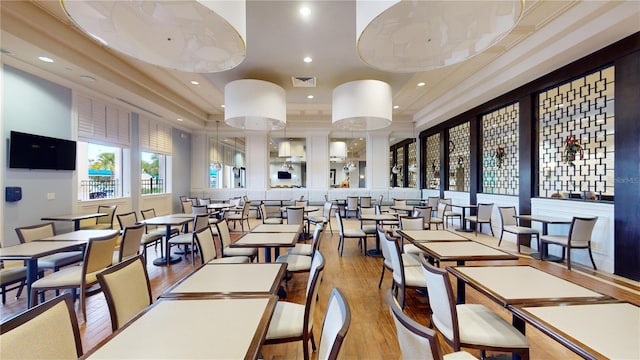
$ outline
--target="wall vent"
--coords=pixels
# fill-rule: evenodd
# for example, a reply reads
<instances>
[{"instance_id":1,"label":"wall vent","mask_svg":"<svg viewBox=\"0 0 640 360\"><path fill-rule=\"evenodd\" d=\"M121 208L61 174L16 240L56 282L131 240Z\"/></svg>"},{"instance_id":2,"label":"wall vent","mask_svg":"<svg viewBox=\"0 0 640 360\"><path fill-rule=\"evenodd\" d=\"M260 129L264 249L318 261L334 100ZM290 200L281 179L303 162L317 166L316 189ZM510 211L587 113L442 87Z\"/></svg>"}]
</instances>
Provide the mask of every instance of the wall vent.
<instances>
[{"instance_id":1,"label":"wall vent","mask_svg":"<svg viewBox=\"0 0 640 360\"><path fill-rule=\"evenodd\" d=\"M315 88L316 86L316 78L312 76L294 76L293 75L292 80L293 87Z\"/></svg>"}]
</instances>

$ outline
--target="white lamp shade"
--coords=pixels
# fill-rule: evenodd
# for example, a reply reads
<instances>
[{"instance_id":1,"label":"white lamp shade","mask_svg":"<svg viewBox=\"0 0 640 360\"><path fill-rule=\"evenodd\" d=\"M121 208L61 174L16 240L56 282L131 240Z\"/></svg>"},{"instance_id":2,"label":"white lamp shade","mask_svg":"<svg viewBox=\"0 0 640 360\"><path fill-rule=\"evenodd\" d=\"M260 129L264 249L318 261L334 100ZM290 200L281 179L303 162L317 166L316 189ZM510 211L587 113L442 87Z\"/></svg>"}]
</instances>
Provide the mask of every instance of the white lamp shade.
<instances>
[{"instance_id":1,"label":"white lamp shade","mask_svg":"<svg viewBox=\"0 0 640 360\"><path fill-rule=\"evenodd\" d=\"M332 103L332 123L340 127L353 129L370 130L380 129L389 126L392 121L392 93L390 85L384 82L376 80L360 80L343 84L335 88L333 92Z\"/></svg>"},{"instance_id":2,"label":"white lamp shade","mask_svg":"<svg viewBox=\"0 0 640 360\"><path fill-rule=\"evenodd\" d=\"M61 2L66 13L78 27L95 39L108 47L140 60L163 67L188 72L205 73L225 71L235 67L243 61L246 55L246 7L245 0L224 1L124 1L120 0L88 1L75 0Z\"/></svg>"},{"instance_id":3,"label":"white lamp shade","mask_svg":"<svg viewBox=\"0 0 640 360\"><path fill-rule=\"evenodd\" d=\"M287 140L284 140L278 144L278 157L291 157L291 142Z\"/></svg>"},{"instance_id":4,"label":"white lamp shade","mask_svg":"<svg viewBox=\"0 0 640 360\"><path fill-rule=\"evenodd\" d=\"M388 72L422 72L458 63L477 55L498 42L512 30L520 19L524 8L524 0L443 1L381 1L360 0L356 1L356 35L357 51L362 61L371 66Z\"/></svg>"},{"instance_id":5,"label":"white lamp shade","mask_svg":"<svg viewBox=\"0 0 640 360\"><path fill-rule=\"evenodd\" d=\"M342 141L332 141L334 142L330 142L330 146L329 150L330 154L330 158L345 158L347 153L346 142Z\"/></svg>"},{"instance_id":6,"label":"white lamp shade","mask_svg":"<svg viewBox=\"0 0 640 360\"><path fill-rule=\"evenodd\" d=\"M257 130L261 131L276 130L284 128L286 124L286 96L283 88L275 84L266 81L251 79L244 79L230 82L225 86L224 96L225 98L225 123L233 127L249 130Z\"/></svg>"}]
</instances>

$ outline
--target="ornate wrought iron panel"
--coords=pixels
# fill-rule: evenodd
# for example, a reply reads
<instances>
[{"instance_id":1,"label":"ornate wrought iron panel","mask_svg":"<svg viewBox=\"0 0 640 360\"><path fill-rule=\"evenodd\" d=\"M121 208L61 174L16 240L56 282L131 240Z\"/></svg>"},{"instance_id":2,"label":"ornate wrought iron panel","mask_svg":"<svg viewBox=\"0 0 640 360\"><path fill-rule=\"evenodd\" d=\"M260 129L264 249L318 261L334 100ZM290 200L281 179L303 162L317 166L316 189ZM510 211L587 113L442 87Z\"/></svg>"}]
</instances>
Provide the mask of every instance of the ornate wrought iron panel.
<instances>
[{"instance_id":1,"label":"ornate wrought iron panel","mask_svg":"<svg viewBox=\"0 0 640 360\"><path fill-rule=\"evenodd\" d=\"M427 178L427 186L432 189L440 189L440 134L438 133L428 137L426 140L425 153L424 155L426 160L427 167L424 172Z\"/></svg>"},{"instance_id":2,"label":"ornate wrought iron panel","mask_svg":"<svg viewBox=\"0 0 640 360\"><path fill-rule=\"evenodd\" d=\"M410 167L413 163L417 165L417 142L413 140L408 146L408 163ZM408 187L413 188L417 188L417 172L413 172L409 171L408 174Z\"/></svg>"},{"instance_id":3,"label":"ornate wrought iron panel","mask_svg":"<svg viewBox=\"0 0 640 360\"><path fill-rule=\"evenodd\" d=\"M449 129L449 170L450 174L449 179L448 190L461 191L469 192L470 186L470 175L469 171L470 161L470 125L468 121L459 125Z\"/></svg>"},{"instance_id":4,"label":"ornate wrought iron panel","mask_svg":"<svg viewBox=\"0 0 640 360\"><path fill-rule=\"evenodd\" d=\"M402 187L404 183L404 173L405 169L404 164L404 147L398 147L396 151L397 151L397 158L396 165L400 168L400 172L397 175L397 186L398 186Z\"/></svg>"},{"instance_id":5,"label":"ornate wrought iron panel","mask_svg":"<svg viewBox=\"0 0 640 360\"><path fill-rule=\"evenodd\" d=\"M538 193L539 197L581 197L593 200L597 199L612 200L614 192L614 67L611 66L550 89L538 95L539 142Z\"/></svg>"},{"instance_id":6,"label":"ornate wrought iron panel","mask_svg":"<svg viewBox=\"0 0 640 360\"><path fill-rule=\"evenodd\" d=\"M482 116L482 131L483 135L482 150L482 163L483 167L482 180L483 187L482 192L491 194L518 195L519 189L519 103L514 103Z\"/></svg>"}]
</instances>

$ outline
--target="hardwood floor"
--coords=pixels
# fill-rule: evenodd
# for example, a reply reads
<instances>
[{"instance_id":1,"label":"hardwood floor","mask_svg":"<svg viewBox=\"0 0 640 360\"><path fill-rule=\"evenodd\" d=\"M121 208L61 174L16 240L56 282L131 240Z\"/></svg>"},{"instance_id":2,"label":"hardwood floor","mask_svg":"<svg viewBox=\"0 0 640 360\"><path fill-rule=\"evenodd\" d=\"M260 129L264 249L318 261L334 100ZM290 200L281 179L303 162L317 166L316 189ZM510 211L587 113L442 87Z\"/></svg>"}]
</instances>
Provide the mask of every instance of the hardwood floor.
<instances>
[{"instance_id":1,"label":"hardwood floor","mask_svg":"<svg viewBox=\"0 0 640 360\"><path fill-rule=\"evenodd\" d=\"M391 274L387 272L381 290L377 287L381 269L382 259L362 256L355 241L346 241L342 258L337 252L338 236L336 230L332 236L328 228L320 246L327 262L319 293L319 299L314 320L314 333L318 342L328 297L332 288L337 287L343 291L351 307L352 323L341 353L344 359L397 359L401 356L396 340L394 326L384 299L384 293L391 283ZM635 282L616 278L609 274L603 275L578 266L570 272L561 264L540 262L523 255L518 263L528 263L602 293L640 305L640 286ZM76 311L79 320L84 352L88 351L111 332L110 319L104 297L101 293L87 298L87 322L83 321L80 307L76 304ZM150 248L148 269L154 298L194 269L189 258L168 267L158 267L151 264L151 259L159 255ZM578 359L578 356L532 327L527 326L526 332L531 344L531 359ZM301 342L287 344L265 345L261 351L265 359L302 359ZM428 305L426 299L412 290L408 290L405 312L422 324L428 325ZM286 301L303 303L308 274L295 274L286 286L288 294ZM467 288L467 302L484 304L511 322L511 314L472 289ZM4 319L25 308L25 295L16 301L14 291L7 295L7 303L0 308L0 318ZM496 246L497 238L479 234L478 241ZM345 227L358 226L358 222L345 219ZM503 243L502 249L514 251L516 245ZM493 263L514 264L513 260ZM374 241L369 239L369 248L374 247ZM442 262L441 266L453 265ZM54 295L48 292L48 298Z\"/></svg>"}]
</instances>

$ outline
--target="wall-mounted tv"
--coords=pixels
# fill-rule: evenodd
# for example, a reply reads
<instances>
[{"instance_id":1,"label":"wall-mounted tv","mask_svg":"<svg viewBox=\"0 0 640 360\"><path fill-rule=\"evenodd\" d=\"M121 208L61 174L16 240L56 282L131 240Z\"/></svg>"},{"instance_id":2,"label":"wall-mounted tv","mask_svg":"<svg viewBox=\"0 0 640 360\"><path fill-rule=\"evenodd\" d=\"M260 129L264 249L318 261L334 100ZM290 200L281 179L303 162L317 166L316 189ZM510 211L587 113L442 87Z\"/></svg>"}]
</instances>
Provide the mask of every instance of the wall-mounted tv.
<instances>
[{"instance_id":1,"label":"wall-mounted tv","mask_svg":"<svg viewBox=\"0 0 640 360\"><path fill-rule=\"evenodd\" d=\"M291 179L291 173L290 173L286 171L278 171L277 178L280 179Z\"/></svg>"},{"instance_id":2,"label":"wall-mounted tv","mask_svg":"<svg viewBox=\"0 0 640 360\"><path fill-rule=\"evenodd\" d=\"M11 131L10 135L9 168L40 169L67 170L76 170L76 142L74 141L55 138L37 135Z\"/></svg>"}]
</instances>

